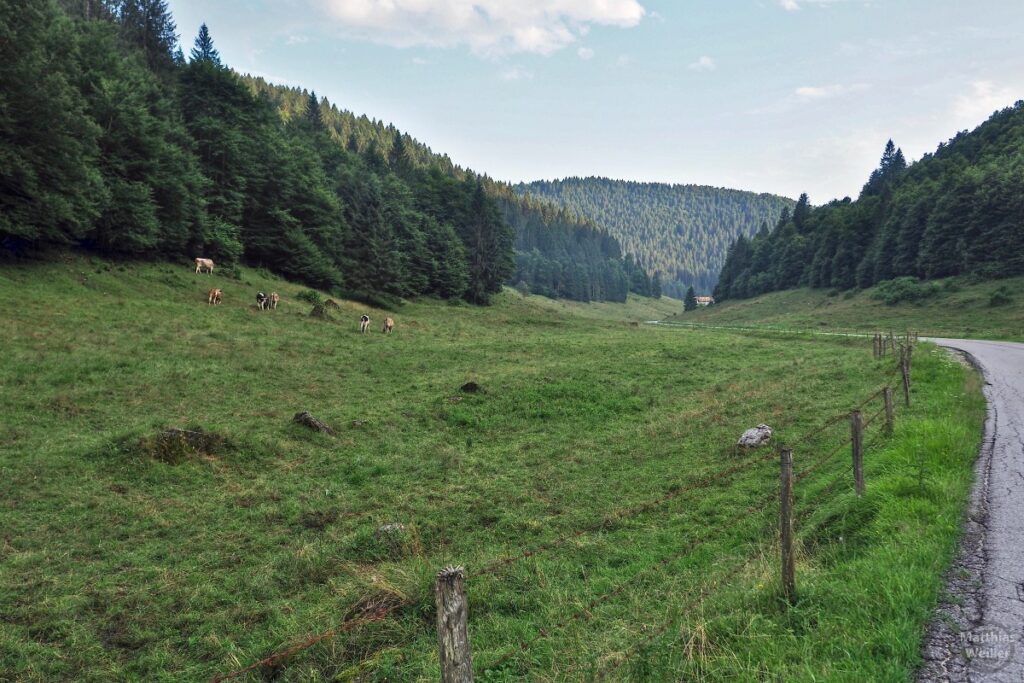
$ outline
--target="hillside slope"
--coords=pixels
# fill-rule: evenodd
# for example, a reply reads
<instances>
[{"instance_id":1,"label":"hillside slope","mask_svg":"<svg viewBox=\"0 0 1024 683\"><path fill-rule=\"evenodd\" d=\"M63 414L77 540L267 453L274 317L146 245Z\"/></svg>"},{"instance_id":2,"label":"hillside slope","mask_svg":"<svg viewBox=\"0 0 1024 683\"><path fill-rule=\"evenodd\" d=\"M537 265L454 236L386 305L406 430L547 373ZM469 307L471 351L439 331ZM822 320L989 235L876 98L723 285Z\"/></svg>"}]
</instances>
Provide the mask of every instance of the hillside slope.
<instances>
[{"instance_id":1,"label":"hillside slope","mask_svg":"<svg viewBox=\"0 0 1024 683\"><path fill-rule=\"evenodd\" d=\"M681 299L690 284L699 292L709 293L715 284L728 247L739 235L752 236L763 224L774 225L784 208L793 207L793 201L779 196L704 186L645 183L589 177L535 182L515 186L515 192L553 201L592 220L619 240L625 253L634 254L646 270L660 272L664 291Z\"/></svg>"},{"instance_id":2,"label":"hillside slope","mask_svg":"<svg viewBox=\"0 0 1024 683\"><path fill-rule=\"evenodd\" d=\"M922 335L959 338L1024 340L1024 277L987 282L969 283L953 279L940 280L915 290L924 294L918 298L887 304L884 299L891 296L891 288L884 285L860 291L844 291L802 288L764 294L750 299L730 300L713 306L671 316L667 320L715 325L742 325L805 330L838 331L912 330Z\"/></svg>"}]
</instances>

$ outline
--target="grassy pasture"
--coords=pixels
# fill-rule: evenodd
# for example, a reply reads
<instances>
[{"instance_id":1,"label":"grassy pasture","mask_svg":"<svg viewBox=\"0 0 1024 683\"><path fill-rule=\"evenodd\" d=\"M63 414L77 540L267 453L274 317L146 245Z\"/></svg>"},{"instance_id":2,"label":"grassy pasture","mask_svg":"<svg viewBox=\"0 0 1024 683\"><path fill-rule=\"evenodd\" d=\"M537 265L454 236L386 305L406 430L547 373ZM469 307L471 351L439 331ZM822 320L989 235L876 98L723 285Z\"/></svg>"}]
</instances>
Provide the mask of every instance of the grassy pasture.
<instances>
[{"instance_id":1,"label":"grassy pasture","mask_svg":"<svg viewBox=\"0 0 1024 683\"><path fill-rule=\"evenodd\" d=\"M992 281L972 282L957 277L926 284L932 288L932 294L918 301L905 301L889 306L876 298L876 288L843 292L831 290L796 289L770 293L752 299L729 301L710 307L684 313L681 306L665 319L713 325L753 325L767 327L831 331L915 330L923 336L986 339L1024 340L1024 277Z\"/></svg>"},{"instance_id":2,"label":"grassy pasture","mask_svg":"<svg viewBox=\"0 0 1024 683\"><path fill-rule=\"evenodd\" d=\"M915 406L898 412L896 436L879 440L876 423L867 440L868 496L858 501L850 490L846 450L797 483L799 604L784 610L777 575L777 463L732 450L741 430L766 421L788 442L857 403L891 377L890 363L872 359L868 341L837 338L795 339L631 325L679 302L565 305L507 292L488 310L423 301L390 312L398 327L390 338L379 333L384 313L345 301L331 322L310 318L295 286L246 268L236 278L194 275L188 265L125 265L72 256L59 263L2 267L0 328L0 680L206 681L382 605L396 608L390 617L310 648L243 681L437 681L432 588L433 573L450 562L467 566L471 637L478 680L907 680L917 663L920 637L952 554L980 434L983 406L975 376L927 346L915 356ZM197 452L154 449L154 436L167 427L198 428L221 439ZM798 472L816 461L848 434L845 421L795 449ZM491 562L562 538L581 528L586 532L483 576ZM290 421L305 409L339 430L336 437L313 434ZM280 310L261 314L252 305L257 288L282 293ZM708 486L685 491L702 477L739 464L750 465ZM207 287L223 287L225 304L206 306ZM373 317L372 335L356 334L360 313ZM459 392L467 380L483 386L478 394ZM662 498L635 514L615 514Z\"/></svg>"}]
</instances>

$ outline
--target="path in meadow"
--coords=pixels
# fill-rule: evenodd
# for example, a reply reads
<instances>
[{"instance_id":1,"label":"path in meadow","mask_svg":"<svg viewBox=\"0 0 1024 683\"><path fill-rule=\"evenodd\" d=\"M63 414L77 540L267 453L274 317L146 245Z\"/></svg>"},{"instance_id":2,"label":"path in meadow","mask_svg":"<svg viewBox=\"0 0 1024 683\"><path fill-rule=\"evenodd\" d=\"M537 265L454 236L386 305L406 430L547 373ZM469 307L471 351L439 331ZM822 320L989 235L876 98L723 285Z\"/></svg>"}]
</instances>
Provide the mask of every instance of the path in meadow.
<instances>
[{"instance_id":1,"label":"path in meadow","mask_svg":"<svg viewBox=\"0 0 1024 683\"><path fill-rule=\"evenodd\" d=\"M1024 343L935 338L928 341L964 352L984 375L988 414L982 451L976 465L976 478L965 534L947 586L950 598L940 609L928 632L924 652L926 663L919 675L920 681L1024 682Z\"/></svg>"}]
</instances>

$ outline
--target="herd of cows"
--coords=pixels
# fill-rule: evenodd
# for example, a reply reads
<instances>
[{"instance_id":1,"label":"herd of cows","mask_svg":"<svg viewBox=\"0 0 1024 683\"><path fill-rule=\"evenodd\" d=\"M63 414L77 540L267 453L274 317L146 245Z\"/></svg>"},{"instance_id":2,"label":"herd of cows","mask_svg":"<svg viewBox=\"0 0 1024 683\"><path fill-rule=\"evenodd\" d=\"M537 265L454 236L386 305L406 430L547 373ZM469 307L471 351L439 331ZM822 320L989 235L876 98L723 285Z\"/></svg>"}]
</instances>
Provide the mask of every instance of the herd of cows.
<instances>
[{"instance_id":1,"label":"herd of cows","mask_svg":"<svg viewBox=\"0 0 1024 683\"><path fill-rule=\"evenodd\" d=\"M260 290L256 296L256 305L259 310L265 310L276 309L280 299L278 292L271 292L269 296ZM213 260L196 257L195 262L196 268L194 273L199 274L205 272L212 275L214 264ZM220 288L210 288L207 299L209 305L216 305L222 303L223 293ZM382 331L385 334L392 334L395 324L391 317L386 317L384 323ZM360 319L360 333L365 334L368 330L371 320L365 313Z\"/></svg>"}]
</instances>

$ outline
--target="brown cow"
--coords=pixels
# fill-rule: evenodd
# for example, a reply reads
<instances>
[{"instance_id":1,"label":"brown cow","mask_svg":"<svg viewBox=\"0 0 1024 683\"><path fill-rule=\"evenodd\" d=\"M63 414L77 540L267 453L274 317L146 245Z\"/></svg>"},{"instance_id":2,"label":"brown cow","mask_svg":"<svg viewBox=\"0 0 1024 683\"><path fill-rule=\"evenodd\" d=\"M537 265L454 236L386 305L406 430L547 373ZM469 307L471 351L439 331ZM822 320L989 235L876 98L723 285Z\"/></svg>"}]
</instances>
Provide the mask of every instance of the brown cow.
<instances>
[{"instance_id":1,"label":"brown cow","mask_svg":"<svg viewBox=\"0 0 1024 683\"><path fill-rule=\"evenodd\" d=\"M195 258L196 269L195 271L197 275L205 270L208 274L212 274L214 267L214 263L212 259L198 258Z\"/></svg>"},{"instance_id":2,"label":"brown cow","mask_svg":"<svg viewBox=\"0 0 1024 683\"><path fill-rule=\"evenodd\" d=\"M395 324L392 318L388 317L385 320L382 332L386 334L392 333Z\"/></svg>"},{"instance_id":3,"label":"brown cow","mask_svg":"<svg viewBox=\"0 0 1024 683\"><path fill-rule=\"evenodd\" d=\"M360 333L365 334L369 326L370 322L370 318L365 314L360 317Z\"/></svg>"},{"instance_id":4,"label":"brown cow","mask_svg":"<svg viewBox=\"0 0 1024 683\"><path fill-rule=\"evenodd\" d=\"M209 291L208 296L208 304L212 305L216 304L220 304L222 299L222 290L219 288L214 288Z\"/></svg>"},{"instance_id":5,"label":"brown cow","mask_svg":"<svg viewBox=\"0 0 1024 683\"><path fill-rule=\"evenodd\" d=\"M276 309L277 306L280 300L280 295L276 292L271 292L269 300L269 305L271 309Z\"/></svg>"}]
</instances>

